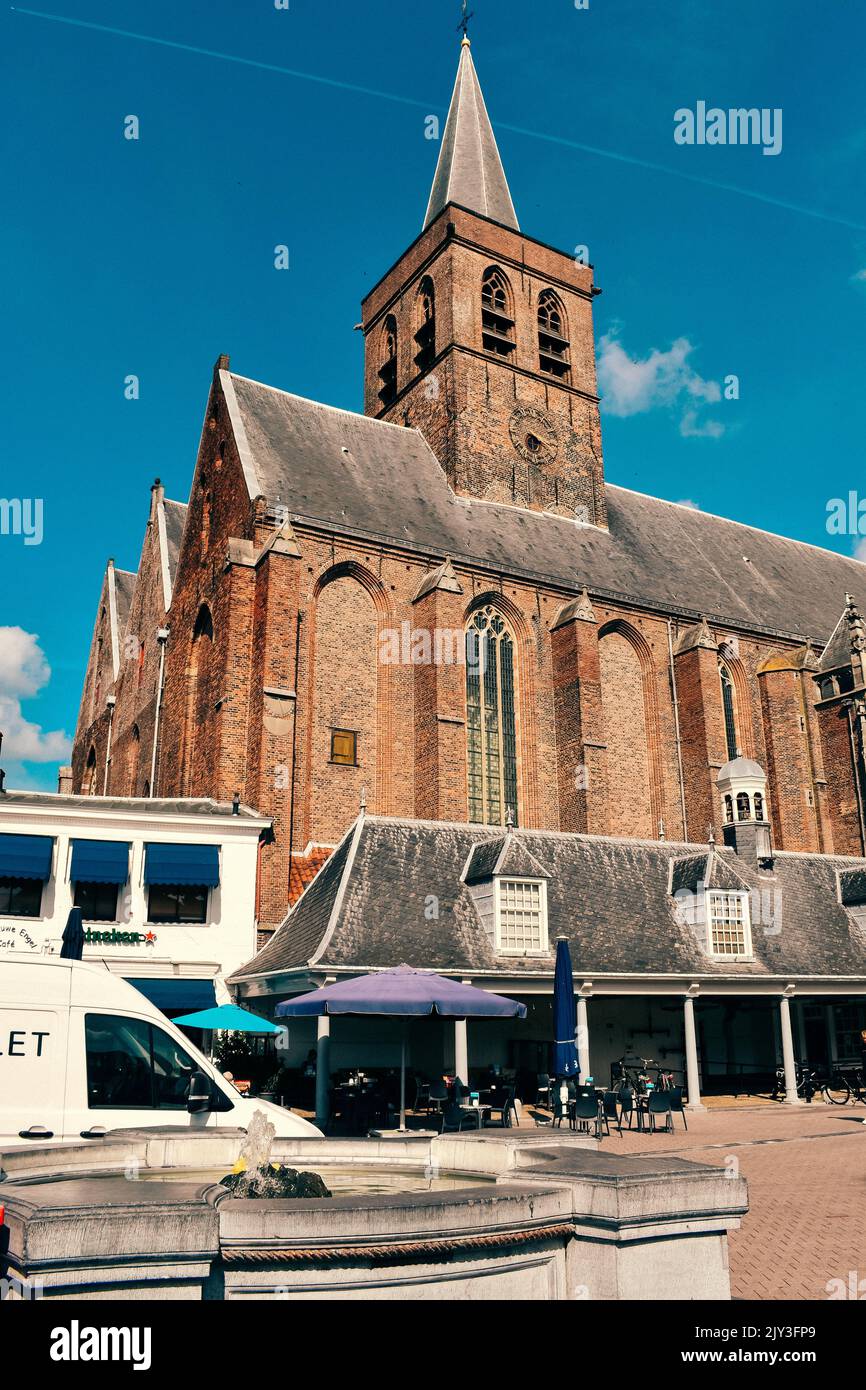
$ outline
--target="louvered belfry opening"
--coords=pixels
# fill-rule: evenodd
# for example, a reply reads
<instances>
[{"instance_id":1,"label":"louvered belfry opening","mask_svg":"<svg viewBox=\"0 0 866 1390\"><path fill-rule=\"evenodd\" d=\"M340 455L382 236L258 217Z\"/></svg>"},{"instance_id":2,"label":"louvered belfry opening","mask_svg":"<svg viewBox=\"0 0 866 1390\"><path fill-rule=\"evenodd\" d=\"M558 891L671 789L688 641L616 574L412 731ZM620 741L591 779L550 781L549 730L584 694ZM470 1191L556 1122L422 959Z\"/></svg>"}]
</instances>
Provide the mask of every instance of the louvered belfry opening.
<instances>
[{"instance_id":1,"label":"louvered belfry opening","mask_svg":"<svg viewBox=\"0 0 866 1390\"><path fill-rule=\"evenodd\" d=\"M566 379L570 376L569 343L565 313L556 294L550 290L544 290L539 298L538 313L539 359L540 370L559 379Z\"/></svg>"},{"instance_id":2,"label":"louvered belfry opening","mask_svg":"<svg viewBox=\"0 0 866 1390\"><path fill-rule=\"evenodd\" d=\"M515 324L511 311L510 288L504 274L495 266L485 271L482 282L482 339L484 350L502 356L509 356L515 349Z\"/></svg>"}]
</instances>

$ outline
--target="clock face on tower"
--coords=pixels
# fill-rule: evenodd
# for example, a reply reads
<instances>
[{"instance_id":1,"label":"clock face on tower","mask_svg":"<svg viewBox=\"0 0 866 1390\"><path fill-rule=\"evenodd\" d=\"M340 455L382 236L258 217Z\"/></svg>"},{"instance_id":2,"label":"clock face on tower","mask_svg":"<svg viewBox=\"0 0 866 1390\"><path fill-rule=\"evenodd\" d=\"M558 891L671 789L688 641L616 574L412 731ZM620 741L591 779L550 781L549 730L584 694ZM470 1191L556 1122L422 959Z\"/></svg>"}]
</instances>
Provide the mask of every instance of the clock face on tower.
<instances>
[{"instance_id":1,"label":"clock face on tower","mask_svg":"<svg viewBox=\"0 0 866 1390\"><path fill-rule=\"evenodd\" d=\"M535 407L515 407L509 421L509 433L515 449L522 458L541 467L550 466L556 460L559 450L559 433L555 422L547 412Z\"/></svg>"}]
</instances>

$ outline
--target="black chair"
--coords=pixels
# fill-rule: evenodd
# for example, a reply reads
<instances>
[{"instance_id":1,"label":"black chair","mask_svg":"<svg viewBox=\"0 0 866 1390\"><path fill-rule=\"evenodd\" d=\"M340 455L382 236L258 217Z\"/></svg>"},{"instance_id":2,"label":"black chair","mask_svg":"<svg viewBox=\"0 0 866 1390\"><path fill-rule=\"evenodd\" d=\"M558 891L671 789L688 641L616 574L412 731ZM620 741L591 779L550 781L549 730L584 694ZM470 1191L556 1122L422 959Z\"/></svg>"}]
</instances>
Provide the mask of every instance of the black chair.
<instances>
[{"instance_id":1,"label":"black chair","mask_svg":"<svg viewBox=\"0 0 866 1390\"><path fill-rule=\"evenodd\" d=\"M665 1132L673 1133L672 1110L670 1096L670 1091L652 1091L648 1098L647 1109L650 1125L650 1132L655 1132L657 1116L665 1116Z\"/></svg>"},{"instance_id":2,"label":"black chair","mask_svg":"<svg viewBox=\"0 0 866 1390\"><path fill-rule=\"evenodd\" d=\"M498 1100L494 1097L485 1120L488 1126L510 1127L517 1122L517 1114L515 1104L515 1087L509 1086L502 1091ZM498 1114L499 1119L493 1118Z\"/></svg>"},{"instance_id":3,"label":"black chair","mask_svg":"<svg viewBox=\"0 0 866 1390\"><path fill-rule=\"evenodd\" d=\"M683 1103L683 1087L679 1086L674 1086L666 1092L670 1099L671 1109L672 1113L681 1113L686 1131L688 1130L687 1121Z\"/></svg>"},{"instance_id":4,"label":"black chair","mask_svg":"<svg viewBox=\"0 0 866 1390\"><path fill-rule=\"evenodd\" d=\"M561 1127L562 1119L567 1118L571 1127L571 1117L570 1108L575 1098L576 1094L574 1083L570 1081L564 1083L555 1077L551 1082L551 1101L553 1112L552 1125ZM562 1099L562 1090L564 1084L566 1091L566 1099Z\"/></svg>"},{"instance_id":5,"label":"black chair","mask_svg":"<svg viewBox=\"0 0 866 1390\"><path fill-rule=\"evenodd\" d=\"M448 1101L444 1106L441 1113L440 1134L444 1134L448 1132L460 1132L464 1127L471 1128L477 1128L477 1118L468 1109L459 1105L452 1101Z\"/></svg>"},{"instance_id":6,"label":"black chair","mask_svg":"<svg viewBox=\"0 0 866 1390\"><path fill-rule=\"evenodd\" d=\"M603 1093L602 1102L602 1113L607 1133L610 1134L610 1122L613 1121L616 1125L621 1138L622 1134L622 1127L617 1095L614 1091L608 1090Z\"/></svg>"},{"instance_id":7,"label":"black chair","mask_svg":"<svg viewBox=\"0 0 866 1390\"><path fill-rule=\"evenodd\" d=\"M640 1111L636 1109L634 1090L630 1087L625 1087L619 1092L620 1114L620 1128L623 1117L627 1116L627 1128L631 1130L633 1117L636 1117L638 1130L642 1128L642 1119Z\"/></svg>"},{"instance_id":8,"label":"black chair","mask_svg":"<svg viewBox=\"0 0 866 1390\"><path fill-rule=\"evenodd\" d=\"M546 1108L551 1108L551 1080L549 1074L539 1073L537 1076L537 1087L535 1105L542 1105Z\"/></svg>"},{"instance_id":9,"label":"black chair","mask_svg":"<svg viewBox=\"0 0 866 1390\"><path fill-rule=\"evenodd\" d=\"M415 1078L415 1097L413 1106L413 1110L417 1112L424 1108L429 1114L430 1106L430 1082L417 1076Z\"/></svg>"},{"instance_id":10,"label":"black chair","mask_svg":"<svg viewBox=\"0 0 866 1390\"><path fill-rule=\"evenodd\" d=\"M431 1108L436 1107L438 1113L441 1115L443 1108L449 1101L449 1093L447 1085L444 1080L441 1079L430 1082L428 1094L428 1114Z\"/></svg>"},{"instance_id":11,"label":"black chair","mask_svg":"<svg viewBox=\"0 0 866 1390\"><path fill-rule=\"evenodd\" d=\"M603 1117L603 1113L597 1096L593 1093L577 1095L571 1107L571 1113L574 1129L580 1128L585 1132L589 1132L590 1123L594 1126L596 1139L600 1140L602 1136L601 1132Z\"/></svg>"}]
</instances>

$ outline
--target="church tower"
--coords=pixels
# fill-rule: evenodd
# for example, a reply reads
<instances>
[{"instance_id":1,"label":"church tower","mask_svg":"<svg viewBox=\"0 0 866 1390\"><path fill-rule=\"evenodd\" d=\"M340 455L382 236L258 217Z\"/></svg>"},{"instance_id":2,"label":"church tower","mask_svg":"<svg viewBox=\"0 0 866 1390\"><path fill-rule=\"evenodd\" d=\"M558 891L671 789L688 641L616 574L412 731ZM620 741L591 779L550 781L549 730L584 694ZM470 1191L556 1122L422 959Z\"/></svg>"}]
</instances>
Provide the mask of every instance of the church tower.
<instances>
[{"instance_id":1,"label":"church tower","mask_svg":"<svg viewBox=\"0 0 866 1390\"><path fill-rule=\"evenodd\" d=\"M422 234L367 296L362 308L365 339L365 414L421 430L442 464L453 489L463 495L556 513L600 526L606 526L603 470L592 317L594 288L592 267L521 233L474 65L469 40L464 35L455 85Z\"/></svg>"}]
</instances>

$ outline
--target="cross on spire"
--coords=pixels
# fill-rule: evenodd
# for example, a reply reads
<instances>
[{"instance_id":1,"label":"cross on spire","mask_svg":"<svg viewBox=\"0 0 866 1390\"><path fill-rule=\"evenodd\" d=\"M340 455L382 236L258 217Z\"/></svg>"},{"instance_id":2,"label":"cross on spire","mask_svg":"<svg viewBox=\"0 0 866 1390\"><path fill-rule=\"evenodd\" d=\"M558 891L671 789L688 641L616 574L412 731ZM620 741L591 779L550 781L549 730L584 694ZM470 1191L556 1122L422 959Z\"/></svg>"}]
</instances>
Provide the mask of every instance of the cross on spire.
<instances>
[{"instance_id":1,"label":"cross on spire","mask_svg":"<svg viewBox=\"0 0 866 1390\"><path fill-rule=\"evenodd\" d=\"M462 12L461 23L457 26L458 30L462 30L464 40L468 42L468 28L470 20L474 17L474 12L468 12L467 8L468 4L468 0L462 0L461 8Z\"/></svg>"}]
</instances>

